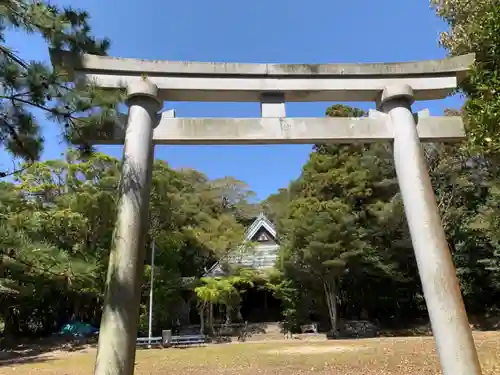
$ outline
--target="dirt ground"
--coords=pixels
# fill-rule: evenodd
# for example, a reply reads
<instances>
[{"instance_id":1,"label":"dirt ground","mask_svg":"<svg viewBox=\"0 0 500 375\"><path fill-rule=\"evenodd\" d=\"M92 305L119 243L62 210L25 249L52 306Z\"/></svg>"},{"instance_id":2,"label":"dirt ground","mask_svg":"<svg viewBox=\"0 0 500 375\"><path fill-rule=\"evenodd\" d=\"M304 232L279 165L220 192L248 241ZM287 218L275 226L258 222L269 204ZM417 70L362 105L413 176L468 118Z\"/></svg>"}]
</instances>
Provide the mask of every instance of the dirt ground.
<instances>
[{"instance_id":1,"label":"dirt ground","mask_svg":"<svg viewBox=\"0 0 500 375\"><path fill-rule=\"evenodd\" d=\"M360 346L350 346L345 344L343 345L321 345L323 346L315 345L311 345L297 346L297 345L269 350L268 349L267 353L280 355L281 354L300 355L304 355L326 353L330 353L334 352L337 353L341 352L358 351L365 350L369 349L369 346L364 347Z\"/></svg>"},{"instance_id":2,"label":"dirt ground","mask_svg":"<svg viewBox=\"0 0 500 375\"><path fill-rule=\"evenodd\" d=\"M409 338L386 338L358 340L312 341L296 340L259 343L242 343L211 345L197 348L177 349L148 349L138 350L135 375L155 374L209 375L220 374L249 375L260 374L293 375L318 374L369 375L373 374L382 375L390 374L415 375L440 374L438 362L432 337L413 337ZM95 358L95 349L88 348L73 352L61 351L51 352L36 356L24 356L8 361L0 361L0 375L46 375L76 375L91 374ZM475 337L484 375L500 374L500 332L477 332Z\"/></svg>"}]
</instances>

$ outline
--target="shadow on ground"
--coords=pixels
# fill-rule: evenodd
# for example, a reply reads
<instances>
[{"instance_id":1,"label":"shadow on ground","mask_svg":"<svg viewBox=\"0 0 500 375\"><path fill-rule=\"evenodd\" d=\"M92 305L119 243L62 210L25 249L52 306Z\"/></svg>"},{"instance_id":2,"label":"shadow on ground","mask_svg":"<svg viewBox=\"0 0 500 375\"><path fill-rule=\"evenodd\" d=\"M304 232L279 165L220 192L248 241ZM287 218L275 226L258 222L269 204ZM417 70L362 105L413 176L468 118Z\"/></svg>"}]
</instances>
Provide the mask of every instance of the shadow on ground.
<instances>
[{"instance_id":1,"label":"shadow on ground","mask_svg":"<svg viewBox=\"0 0 500 375\"><path fill-rule=\"evenodd\" d=\"M424 322L412 326L403 328L390 327L392 328L381 329L380 336L389 337L402 337L425 336L432 336L432 330L429 322ZM477 316L470 316L469 319L471 329L475 331L500 331L500 314L497 312L492 314Z\"/></svg>"},{"instance_id":2,"label":"shadow on ground","mask_svg":"<svg viewBox=\"0 0 500 375\"><path fill-rule=\"evenodd\" d=\"M84 350L90 347L95 347L97 343L97 338L92 338L76 339L72 337L55 336L50 338L30 339L25 339L14 342L7 345L3 343L0 353L0 367L11 366L17 364L24 364L46 362L57 358L49 353L58 352L74 352Z\"/></svg>"}]
</instances>

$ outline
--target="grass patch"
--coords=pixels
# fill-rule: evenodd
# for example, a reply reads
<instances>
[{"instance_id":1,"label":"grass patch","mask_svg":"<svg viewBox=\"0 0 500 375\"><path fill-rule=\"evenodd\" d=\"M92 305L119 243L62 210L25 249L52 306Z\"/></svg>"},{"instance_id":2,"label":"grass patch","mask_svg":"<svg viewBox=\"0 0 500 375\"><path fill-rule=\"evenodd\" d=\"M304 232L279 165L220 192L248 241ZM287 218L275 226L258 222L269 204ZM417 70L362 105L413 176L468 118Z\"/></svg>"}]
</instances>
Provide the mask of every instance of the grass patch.
<instances>
[{"instance_id":1,"label":"grass patch","mask_svg":"<svg viewBox=\"0 0 500 375\"><path fill-rule=\"evenodd\" d=\"M224 374L245 375L266 374L287 375L310 374L376 375L439 374L439 366L432 337L413 337L409 338L387 338L360 340L318 341L294 341L213 345L199 348L138 350L135 375L158 374L203 375ZM95 357L95 349L89 349L82 352L71 353L63 352L48 353L38 357L28 358L29 362L23 362L0 365L0 372L4 375L23 375L40 374L63 375L70 374L75 375L92 374ZM477 332L475 336L484 375L500 374L500 332Z\"/></svg>"}]
</instances>

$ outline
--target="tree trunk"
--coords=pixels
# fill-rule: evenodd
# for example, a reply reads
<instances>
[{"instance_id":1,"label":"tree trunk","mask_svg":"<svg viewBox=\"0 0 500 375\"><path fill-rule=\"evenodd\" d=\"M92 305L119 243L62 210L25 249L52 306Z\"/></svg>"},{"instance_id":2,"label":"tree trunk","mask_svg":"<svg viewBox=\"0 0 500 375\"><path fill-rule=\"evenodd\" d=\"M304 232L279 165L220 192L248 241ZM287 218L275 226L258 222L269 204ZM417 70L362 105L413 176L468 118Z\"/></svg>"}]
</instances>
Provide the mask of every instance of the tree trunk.
<instances>
[{"instance_id":1,"label":"tree trunk","mask_svg":"<svg viewBox=\"0 0 500 375\"><path fill-rule=\"evenodd\" d=\"M213 335L214 330L213 325L214 318L213 313L213 303L211 302L209 302L209 307L208 324L209 334L212 335Z\"/></svg>"},{"instance_id":2,"label":"tree trunk","mask_svg":"<svg viewBox=\"0 0 500 375\"><path fill-rule=\"evenodd\" d=\"M326 280L323 281L324 289L325 293L326 301L328 308L331 325L331 329L335 338L338 334L338 322L337 297L337 287L336 278L333 278L330 283Z\"/></svg>"},{"instance_id":3,"label":"tree trunk","mask_svg":"<svg viewBox=\"0 0 500 375\"><path fill-rule=\"evenodd\" d=\"M237 322L242 322L243 320L243 318L241 312L241 305L240 303L237 307L236 316Z\"/></svg>"},{"instance_id":4,"label":"tree trunk","mask_svg":"<svg viewBox=\"0 0 500 375\"><path fill-rule=\"evenodd\" d=\"M225 308L225 316L226 314L225 324L230 324L231 322L231 317L233 309L228 305L226 305Z\"/></svg>"},{"instance_id":5,"label":"tree trunk","mask_svg":"<svg viewBox=\"0 0 500 375\"><path fill-rule=\"evenodd\" d=\"M202 334L203 336L205 329L205 318L204 314L205 308L205 304L203 304L199 307L200 325L200 334Z\"/></svg>"},{"instance_id":6,"label":"tree trunk","mask_svg":"<svg viewBox=\"0 0 500 375\"><path fill-rule=\"evenodd\" d=\"M14 309L10 307L6 307L4 315L5 323L4 321L3 340L2 345L5 348L11 347L13 345L16 338L19 334L19 320L17 315Z\"/></svg>"},{"instance_id":7,"label":"tree trunk","mask_svg":"<svg viewBox=\"0 0 500 375\"><path fill-rule=\"evenodd\" d=\"M192 306L191 301L191 297L187 300L186 304L186 308L185 315L186 313L185 321L187 325L190 325L191 323L190 316L191 318L191 310Z\"/></svg>"}]
</instances>

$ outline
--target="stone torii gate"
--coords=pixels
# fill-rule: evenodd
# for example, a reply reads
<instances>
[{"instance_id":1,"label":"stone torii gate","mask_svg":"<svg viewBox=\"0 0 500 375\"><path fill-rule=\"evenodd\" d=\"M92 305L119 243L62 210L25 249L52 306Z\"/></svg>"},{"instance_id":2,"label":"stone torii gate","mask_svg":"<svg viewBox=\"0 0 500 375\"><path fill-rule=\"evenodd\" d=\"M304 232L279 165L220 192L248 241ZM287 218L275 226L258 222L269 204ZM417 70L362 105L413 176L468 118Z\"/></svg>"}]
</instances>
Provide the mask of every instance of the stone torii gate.
<instances>
[{"instance_id":1,"label":"stone torii gate","mask_svg":"<svg viewBox=\"0 0 500 375\"><path fill-rule=\"evenodd\" d=\"M84 55L59 54L52 56L55 63L62 64L75 76L95 82L98 86L111 89L126 88L129 111L126 123L90 141L95 144L124 144L124 150L119 207L108 272L107 287L95 371L96 375L133 375L142 268L146 237L154 145L159 144L296 144L392 141L395 167L443 375L480 375L481 371L451 255L445 237L420 142L456 141L465 138L463 123L459 117L430 117L427 111L414 114L411 109L413 101L442 99L452 92L474 61L473 54L439 60L403 63L377 64L323 64L315 65L283 64L250 64L155 61ZM261 118L176 118L173 110L158 115L164 101L243 102L261 102ZM376 101L377 110L370 111L368 118L287 118L285 108L285 102L317 102Z\"/></svg>"}]
</instances>

